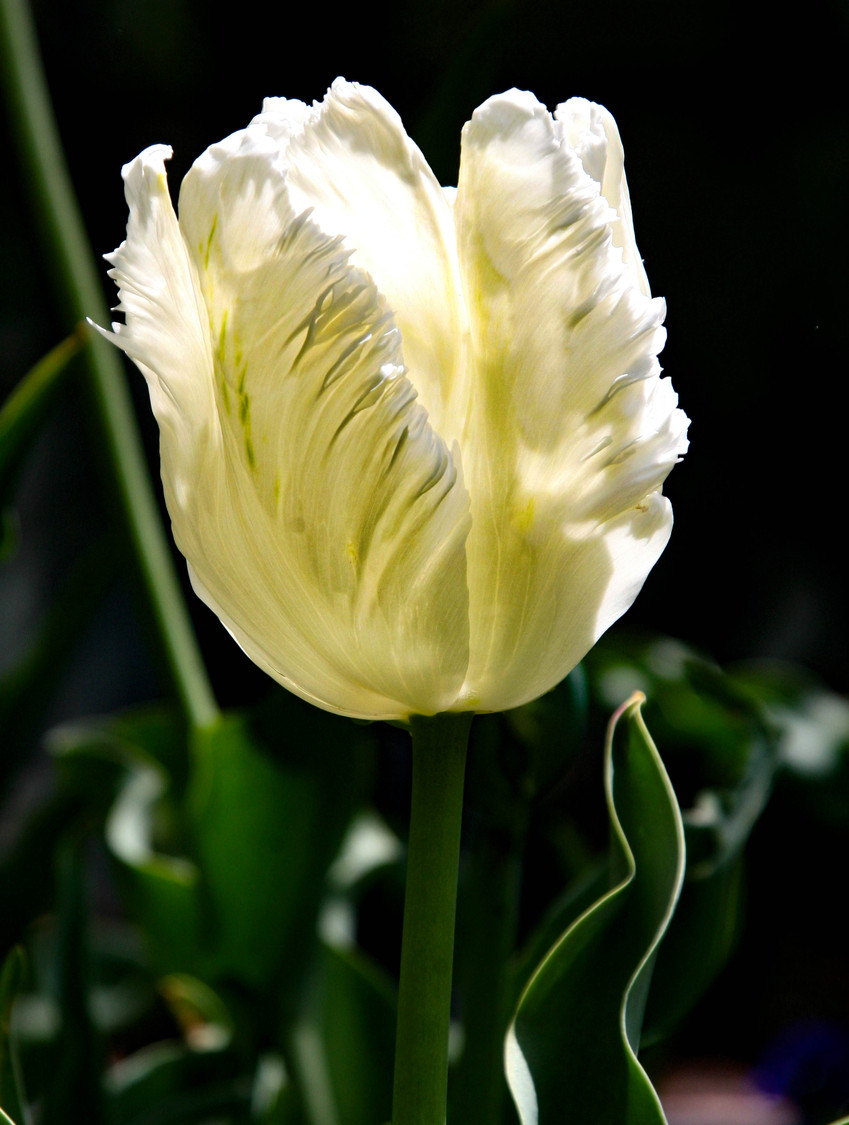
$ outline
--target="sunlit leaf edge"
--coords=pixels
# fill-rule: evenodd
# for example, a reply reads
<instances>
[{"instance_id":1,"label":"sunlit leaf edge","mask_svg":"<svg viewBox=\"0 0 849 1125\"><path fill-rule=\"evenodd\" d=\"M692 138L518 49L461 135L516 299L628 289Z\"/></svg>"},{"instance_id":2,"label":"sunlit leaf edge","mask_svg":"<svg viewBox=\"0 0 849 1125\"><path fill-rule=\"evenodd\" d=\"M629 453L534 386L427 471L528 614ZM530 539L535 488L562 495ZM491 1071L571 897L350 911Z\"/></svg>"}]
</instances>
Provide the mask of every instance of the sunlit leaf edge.
<instances>
[{"instance_id":1,"label":"sunlit leaf edge","mask_svg":"<svg viewBox=\"0 0 849 1125\"><path fill-rule=\"evenodd\" d=\"M523 1005L538 985L546 968L582 928L600 921L604 925L603 913L615 914L617 902L633 882L636 872L636 862L616 809L613 789L614 759L613 737L619 720L625 715L632 723L656 771L667 799L677 845L677 857L673 882L665 911L656 928L652 939L639 961L625 988L619 1012L619 1032L629 1071L628 1086L645 1099L657 1123L665 1123L665 1118L659 1100L636 1055L636 1025L628 1026L629 1004L637 984L647 985L654 956L672 916L683 883L685 868L685 846L683 825L675 794L653 741L645 725L640 709L645 697L642 692L636 692L614 714L608 726L606 742L605 789L613 836L621 851L626 870L616 885L572 923L536 969L524 989L505 1040L504 1058L508 1083L523 1125L539 1125L539 1112L535 1084L517 1036L516 1027ZM646 1116L634 1117L629 1113L629 1125L650 1121ZM544 1121L541 1125L556 1125Z\"/></svg>"}]
</instances>

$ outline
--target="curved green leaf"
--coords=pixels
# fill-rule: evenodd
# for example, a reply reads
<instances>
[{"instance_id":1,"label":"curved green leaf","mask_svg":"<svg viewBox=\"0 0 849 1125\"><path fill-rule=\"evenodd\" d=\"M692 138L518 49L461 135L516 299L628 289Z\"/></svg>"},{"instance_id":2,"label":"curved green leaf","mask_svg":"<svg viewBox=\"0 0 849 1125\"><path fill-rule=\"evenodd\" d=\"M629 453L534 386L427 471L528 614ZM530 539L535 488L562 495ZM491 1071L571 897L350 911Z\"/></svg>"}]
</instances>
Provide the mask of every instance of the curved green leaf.
<instances>
[{"instance_id":1,"label":"curved green leaf","mask_svg":"<svg viewBox=\"0 0 849 1125\"><path fill-rule=\"evenodd\" d=\"M606 792L612 830L609 860L610 890L578 918L548 953L525 988L507 1037L505 1053L507 1077L523 1125L559 1125L592 1121L594 1125L661 1125L665 1120L659 1101L636 1056L644 1007L656 949L669 923L681 886L684 869L684 833L676 799L640 712L643 694L637 693L614 714L609 726L606 753Z\"/></svg>"},{"instance_id":2,"label":"curved green leaf","mask_svg":"<svg viewBox=\"0 0 849 1125\"><path fill-rule=\"evenodd\" d=\"M780 758L772 715L765 709L760 684L722 669L700 653L669 637L644 637L599 644L587 658L594 695L603 705L622 698L626 690L642 689L651 699L650 720L681 795L686 839L687 871L680 899L656 960L642 1034L643 1044L653 1043L667 1036L706 991L734 949L741 927L744 853L750 834L769 801Z\"/></svg>"},{"instance_id":3,"label":"curved green leaf","mask_svg":"<svg viewBox=\"0 0 849 1125\"><path fill-rule=\"evenodd\" d=\"M10 660L0 677L0 729L3 733L3 752L0 756L0 793L10 786L32 743L33 735L41 729L45 711L74 647L91 623L92 617L114 578L116 555L111 537L105 534L90 543L73 565L30 637L5 654Z\"/></svg>"},{"instance_id":4,"label":"curved green leaf","mask_svg":"<svg viewBox=\"0 0 849 1125\"><path fill-rule=\"evenodd\" d=\"M71 360L78 354L88 330L86 324L80 324L77 330L47 353L20 381L0 408L0 507L5 507L22 462L61 385ZM0 557L4 545L0 541Z\"/></svg>"},{"instance_id":5,"label":"curved green leaf","mask_svg":"<svg viewBox=\"0 0 849 1125\"><path fill-rule=\"evenodd\" d=\"M300 992L308 961L316 947L316 919L324 891L324 875L337 852L354 806L356 792L353 780L356 761L348 745L321 745L322 719L312 723L310 740L305 740L303 752L317 751L302 762L295 760L286 737L286 760L277 762L258 743L244 721L230 715L195 735L187 805L193 856L199 868L205 938L212 956L212 979L234 978L267 994L270 982ZM334 737L339 725L331 724Z\"/></svg>"}]
</instances>

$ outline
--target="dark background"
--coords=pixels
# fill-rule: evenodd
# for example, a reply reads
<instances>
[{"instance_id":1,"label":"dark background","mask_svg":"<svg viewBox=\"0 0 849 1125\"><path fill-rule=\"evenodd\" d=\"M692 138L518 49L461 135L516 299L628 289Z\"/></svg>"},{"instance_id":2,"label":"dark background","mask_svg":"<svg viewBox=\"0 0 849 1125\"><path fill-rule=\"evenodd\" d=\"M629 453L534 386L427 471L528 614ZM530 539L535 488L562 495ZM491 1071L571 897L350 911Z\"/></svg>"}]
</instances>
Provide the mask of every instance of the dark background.
<instances>
[{"instance_id":1,"label":"dark background","mask_svg":"<svg viewBox=\"0 0 849 1125\"><path fill-rule=\"evenodd\" d=\"M615 115L624 141L637 237L654 293L667 298L669 340L662 359L691 421L691 451L667 482L677 519L672 541L627 618L627 625L679 637L725 663L772 656L803 664L843 696L849 692L847 585L842 526L846 517L846 357L849 159L846 69L849 9L844 0L817 0L779 12L771 5L669 0L610 0L605 4L435 1L288 8L246 1L219 11L198 0L87 0L82 5L40 0L34 8L61 132L94 251L108 253L122 240L126 217L119 167L152 142L172 144L171 189L204 147L246 124L268 94L319 100L336 74L375 86L396 107L443 183L456 183L460 127L484 98L511 86L530 89L550 107L575 94L604 103ZM71 387L40 440L19 487L19 551L0 569L0 670L22 649L77 559L110 549L98 538L109 517L83 396ZM27 210L27 187L16 175L3 132L4 174L0 179L0 391L4 395L33 362L66 334L54 310L49 269ZM133 602L132 582L121 578L103 603L43 716L42 725L161 696L164 683ZM729 996L759 963L780 974L788 967L762 951L796 949L807 970L792 979L800 990L813 974L818 996L826 996L834 962L817 962L815 942L804 946L807 910L814 910L791 820L775 821L761 848L785 841L784 875L756 890L752 910L766 912L758 940L768 944L770 924L800 934L798 942L745 948L706 1008L719 1025ZM230 706L258 699L267 685L207 610L189 599L219 701ZM756 1026L756 1038L767 1040L772 977L762 977L725 1035L730 1054L746 1054L736 1040ZM134 369L128 372L155 473L156 436L142 380ZM834 957L841 944L832 927L825 942Z\"/></svg>"}]
</instances>

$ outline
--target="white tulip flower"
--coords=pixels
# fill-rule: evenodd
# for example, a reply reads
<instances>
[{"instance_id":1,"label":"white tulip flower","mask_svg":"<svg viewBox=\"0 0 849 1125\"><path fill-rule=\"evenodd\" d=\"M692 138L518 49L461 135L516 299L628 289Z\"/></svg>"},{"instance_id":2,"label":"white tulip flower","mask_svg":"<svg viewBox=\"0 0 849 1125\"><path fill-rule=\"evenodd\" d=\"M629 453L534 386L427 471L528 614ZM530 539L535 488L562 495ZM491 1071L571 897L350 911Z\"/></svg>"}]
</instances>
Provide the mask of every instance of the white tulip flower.
<instances>
[{"instance_id":1,"label":"white tulip flower","mask_svg":"<svg viewBox=\"0 0 849 1125\"><path fill-rule=\"evenodd\" d=\"M652 298L635 241L619 133L608 110L579 98L562 103L552 116L530 93L513 90L485 101L463 130L458 188L442 189L391 106L371 88L336 80L321 105L271 98L246 129L209 148L187 173L175 215L165 174L166 146L150 146L123 170L130 213L126 240L110 257L125 319L110 335L145 375L161 433L162 480L177 545L187 559L193 587L257 664L289 690L326 709L366 719L513 708L557 685L632 602L668 540L673 517L661 483L686 448L687 420L656 358L665 341L663 300Z\"/></svg>"}]
</instances>

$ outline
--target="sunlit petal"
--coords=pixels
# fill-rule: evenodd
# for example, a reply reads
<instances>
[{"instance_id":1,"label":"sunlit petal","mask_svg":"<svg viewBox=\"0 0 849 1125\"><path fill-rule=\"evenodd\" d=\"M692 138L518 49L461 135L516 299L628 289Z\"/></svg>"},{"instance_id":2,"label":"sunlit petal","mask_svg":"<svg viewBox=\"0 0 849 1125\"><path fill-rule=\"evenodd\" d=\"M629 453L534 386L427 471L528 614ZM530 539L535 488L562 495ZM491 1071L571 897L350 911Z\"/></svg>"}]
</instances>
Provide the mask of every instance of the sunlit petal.
<instances>
[{"instance_id":1,"label":"sunlit petal","mask_svg":"<svg viewBox=\"0 0 849 1125\"><path fill-rule=\"evenodd\" d=\"M146 378L154 413L159 424L163 483L177 505L181 502L211 451L220 442L214 404L212 362L207 317L198 279L171 203L164 164L172 152L167 146L158 145L148 148L122 170L130 213L126 239L107 260L113 265L110 274L119 286L119 301L115 311L123 313L127 323L113 323L114 341L136 362Z\"/></svg>"},{"instance_id":2,"label":"sunlit petal","mask_svg":"<svg viewBox=\"0 0 849 1125\"><path fill-rule=\"evenodd\" d=\"M451 454L431 427L402 368L400 334L369 276L350 265L342 241L324 235L306 214L290 220L276 242L255 258L252 246L236 263L239 232L250 226L254 203L262 201L261 229L273 229L269 204L283 225L288 204L274 181L274 165L241 138L241 157L228 162L211 195L218 199L216 227L202 252L195 228L184 218L208 321L208 382L220 440L184 496L166 486L175 539L188 561L195 588L220 617L253 660L290 689L330 709L374 718L446 709L455 698L468 662L468 620L464 544L469 524L468 500ZM156 310L163 325L179 324L179 312L164 297ZM137 319L146 313L133 308L121 338L135 342Z\"/></svg>"},{"instance_id":3,"label":"sunlit petal","mask_svg":"<svg viewBox=\"0 0 849 1125\"><path fill-rule=\"evenodd\" d=\"M451 208L423 155L407 135L398 114L374 89L337 79L324 101L309 112L300 131L293 131L286 148L288 193L296 210L312 208L312 218L326 234L344 236L346 246L353 251L351 262L369 272L392 311L403 340L404 360L421 400L438 431L454 439L445 423L458 357L458 344L463 318ZM291 122L291 103L267 102L263 120Z\"/></svg>"},{"instance_id":4,"label":"sunlit petal","mask_svg":"<svg viewBox=\"0 0 849 1125\"><path fill-rule=\"evenodd\" d=\"M572 98L556 107L554 117L561 124L563 137L580 158L585 170L599 185L602 195L618 216L610 226L614 244L622 250L624 262L633 273L643 294L650 296L649 284L636 244L629 192L624 169L624 152L616 123L611 113L604 107L582 98Z\"/></svg>"},{"instance_id":5,"label":"sunlit petal","mask_svg":"<svg viewBox=\"0 0 849 1125\"><path fill-rule=\"evenodd\" d=\"M349 266L337 242L320 234L309 220L295 220L275 259L242 280L220 359L219 402L226 447L227 475L213 501L201 495L192 528L204 520L208 506L219 507L219 519L210 521L211 542L198 543L210 565L188 551L195 575L227 624L253 658L284 683L339 710L368 716L444 710L454 699L469 657L464 545L469 523L468 501L445 443L432 431L400 364L400 336L367 276ZM229 529L221 527L223 517L236 521Z\"/></svg>"},{"instance_id":6,"label":"sunlit petal","mask_svg":"<svg viewBox=\"0 0 849 1125\"><path fill-rule=\"evenodd\" d=\"M461 443L474 520L468 545L472 660L464 691L483 708L513 706L548 689L568 672L633 597L664 546L672 522L669 504L649 499L685 448L686 420L667 381L660 380L656 356L664 341L664 303L650 298L614 236L623 223L559 124L531 94L514 91L485 102L465 128L455 212L462 271L471 321L468 365L472 370L468 424Z\"/></svg>"}]
</instances>

